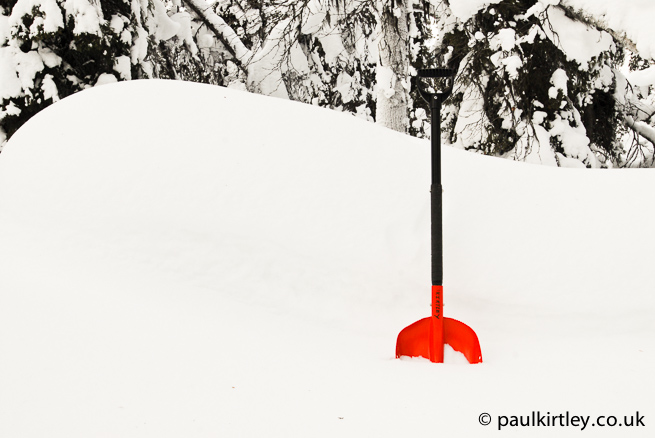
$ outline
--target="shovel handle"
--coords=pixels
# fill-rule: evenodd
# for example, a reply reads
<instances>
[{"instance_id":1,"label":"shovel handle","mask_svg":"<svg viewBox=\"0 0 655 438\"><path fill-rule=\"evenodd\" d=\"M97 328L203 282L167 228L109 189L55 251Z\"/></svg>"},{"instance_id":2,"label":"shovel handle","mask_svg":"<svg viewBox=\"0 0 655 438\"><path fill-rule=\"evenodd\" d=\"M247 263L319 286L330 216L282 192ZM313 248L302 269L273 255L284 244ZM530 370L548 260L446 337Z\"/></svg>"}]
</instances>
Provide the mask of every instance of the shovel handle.
<instances>
[{"instance_id":1,"label":"shovel handle","mask_svg":"<svg viewBox=\"0 0 655 438\"><path fill-rule=\"evenodd\" d=\"M443 244L442 221L442 184L431 184L431 273L432 286L443 286ZM433 312L434 310L434 302L433 304Z\"/></svg>"},{"instance_id":2,"label":"shovel handle","mask_svg":"<svg viewBox=\"0 0 655 438\"><path fill-rule=\"evenodd\" d=\"M417 76L423 78L443 78L455 76L457 70L448 68L432 68L430 69L421 69L417 71Z\"/></svg>"},{"instance_id":3,"label":"shovel handle","mask_svg":"<svg viewBox=\"0 0 655 438\"><path fill-rule=\"evenodd\" d=\"M441 173L441 103L451 94L451 88L433 94L426 91L423 87L420 78L450 78L456 74L456 70L448 68L435 68L431 69L422 69L417 71L417 87L420 95L430 104L431 112L431 150L432 172L431 197L431 236L432 286L443 286L443 242L442 219L442 196Z\"/></svg>"},{"instance_id":4,"label":"shovel handle","mask_svg":"<svg viewBox=\"0 0 655 438\"><path fill-rule=\"evenodd\" d=\"M452 89L452 84L448 79L446 88L436 93L429 93L425 88L421 79L426 78L453 78L456 74L456 70L448 68L433 68L431 69L421 69L417 71L417 75L411 79L419 94L431 107L434 111L434 106L437 100L439 104L445 100L446 98L450 96Z\"/></svg>"}]
</instances>

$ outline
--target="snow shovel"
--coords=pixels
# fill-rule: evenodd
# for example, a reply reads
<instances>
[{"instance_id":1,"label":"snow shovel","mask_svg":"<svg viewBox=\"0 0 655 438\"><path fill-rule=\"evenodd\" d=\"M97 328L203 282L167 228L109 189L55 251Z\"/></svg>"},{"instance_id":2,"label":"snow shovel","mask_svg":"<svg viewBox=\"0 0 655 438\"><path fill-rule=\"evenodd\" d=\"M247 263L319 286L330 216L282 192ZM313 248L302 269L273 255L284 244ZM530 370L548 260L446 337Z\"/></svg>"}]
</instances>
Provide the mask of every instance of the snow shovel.
<instances>
[{"instance_id":1,"label":"snow shovel","mask_svg":"<svg viewBox=\"0 0 655 438\"><path fill-rule=\"evenodd\" d=\"M448 344L455 350L464 354L469 363L482 363L481 351L477 335L469 326L457 320L443 316L443 252L442 227L441 146L440 112L442 103L450 94L451 88L432 94L424 89L420 78L449 78L455 75L455 70L443 68L418 70L416 85L420 95L431 105L431 138L432 172L431 199L432 279L431 316L422 319L404 328L398 335L395 356L424 357L435 363L442 363L444 356L444 344Z\"/></svg>"}]
</instances>

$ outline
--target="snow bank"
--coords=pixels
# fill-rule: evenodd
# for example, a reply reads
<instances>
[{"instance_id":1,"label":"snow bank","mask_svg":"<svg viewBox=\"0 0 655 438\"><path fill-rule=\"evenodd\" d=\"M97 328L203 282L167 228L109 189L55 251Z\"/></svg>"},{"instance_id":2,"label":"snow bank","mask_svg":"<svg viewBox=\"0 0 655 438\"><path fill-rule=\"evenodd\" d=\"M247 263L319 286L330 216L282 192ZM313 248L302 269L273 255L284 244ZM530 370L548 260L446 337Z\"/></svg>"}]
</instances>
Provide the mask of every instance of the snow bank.
<instances>
[{"instance_id":1,"label":"snow bank","mask_svg":"<svg viewBox=\"0 0 655 438\"><path fill-rule=\"evenodd\" d=\"M402 328L429 312L429 144L329 110L205 85L168 81L131 81L94 88L68 97L36 115L13 136L0 156L0 382L0 436L158 436L377 436L436 434L475 436L498 427L480 425L479 414L522 415L538 409L587 415L628 415L652 412L655 296L650 279L655 238L646 227L655 207L645 200L655 179L649 170L599 171L550 168L479 156L448 148L443 150L445 314L470 324L480 336L485 363L473 367L393 359L395 338ZM528 436L579 436L579 427L520 429ZM650 436L648 427L630 429L630 436ZM608 427L597 436L613 436Z\"/></svg>"}]
</instances>

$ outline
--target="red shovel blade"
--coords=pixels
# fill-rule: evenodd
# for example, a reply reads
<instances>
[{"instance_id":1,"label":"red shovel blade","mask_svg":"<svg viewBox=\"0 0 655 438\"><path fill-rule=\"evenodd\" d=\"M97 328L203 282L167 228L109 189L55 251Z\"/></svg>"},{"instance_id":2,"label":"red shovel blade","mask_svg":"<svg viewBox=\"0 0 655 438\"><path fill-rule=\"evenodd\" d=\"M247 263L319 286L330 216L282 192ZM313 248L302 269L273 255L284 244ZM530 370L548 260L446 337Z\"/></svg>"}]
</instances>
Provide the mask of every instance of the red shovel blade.
<instances>
[{"instance_id":1,"label":"red shovel blade","mask_svg":"<svg viewBox=\"0 0 655 438\"><path fill-rule=\"evenodd\" d=\"M398 336L396 348L396 357L406 356L413 357L423 357L437 363L442 363L444 354L444 344L448 344L455 350L462 353L471 364L482 362L481 349L477 335L469 326L457 320L450 318L443 318L443 325L436 317L432 316L420 320L403 329Z\"/></svg>"},{"instance_id":2,"label":"red shovel blade","mask_svg":"<svg viewBox=\"0 0 655 438\"><path fill-rule=\"evenodd\" d=\"M442 363L444 354L444 344L448 344L455 350L462 353L471 364L482 362L481 349L477 335L469 326L455 319L444 317L441 312L441 300L439 294L437 299L433 299L433 316L422 319L403 329L398 336L396 348L396 357L406 356L413 357L423 357L437 363Z\"/></svg>"}]
</instances>

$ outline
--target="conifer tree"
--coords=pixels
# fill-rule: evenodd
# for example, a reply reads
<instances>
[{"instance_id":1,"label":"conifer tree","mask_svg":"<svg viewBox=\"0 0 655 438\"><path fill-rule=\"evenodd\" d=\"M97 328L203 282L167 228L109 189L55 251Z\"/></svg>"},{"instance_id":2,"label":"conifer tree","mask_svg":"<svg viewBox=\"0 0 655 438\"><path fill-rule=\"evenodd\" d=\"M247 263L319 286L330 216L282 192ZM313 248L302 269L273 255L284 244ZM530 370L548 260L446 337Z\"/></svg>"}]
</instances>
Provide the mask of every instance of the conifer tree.
<instances>
[{"instance_id":1,"label":"conifer tree","mask_svg":"<svg viewBox=\"0 0 655 438\"><path fill-rule=\"evenodd\" d=\"M444 124L453 144L465 149L512 159L551 165L582 167L612 167L629 165L630 157L626 136L630 132L643 140L647 138L649 131L644 120L655 112L635 96L621 71L625 61L626 47L614 35L555 0L505 0L485 7L463 21L448 9L439 24L443 32L441 53L458 72L454 93L446 110L450 114ZM637 150L644 155L644 147Z\"/></svg>"},{"instance_id":2,"label":"conifer tree","mask_svg":"<svg viewBox=\"0 0 655 438\"><path fill-rule=\"evenodd\" d=\"M74 2L62 0L1 0L0 10L0 146L34 114L56 101L86 88L104 83L141 78L179 76L173 66L161 61L161 43L175 39L177 47L193 56L196 49L183 13L168 17L166 5L159 0L144 2L137 0L106 0L100 1L78 0Z\"/></svg>"}]
</instances>

